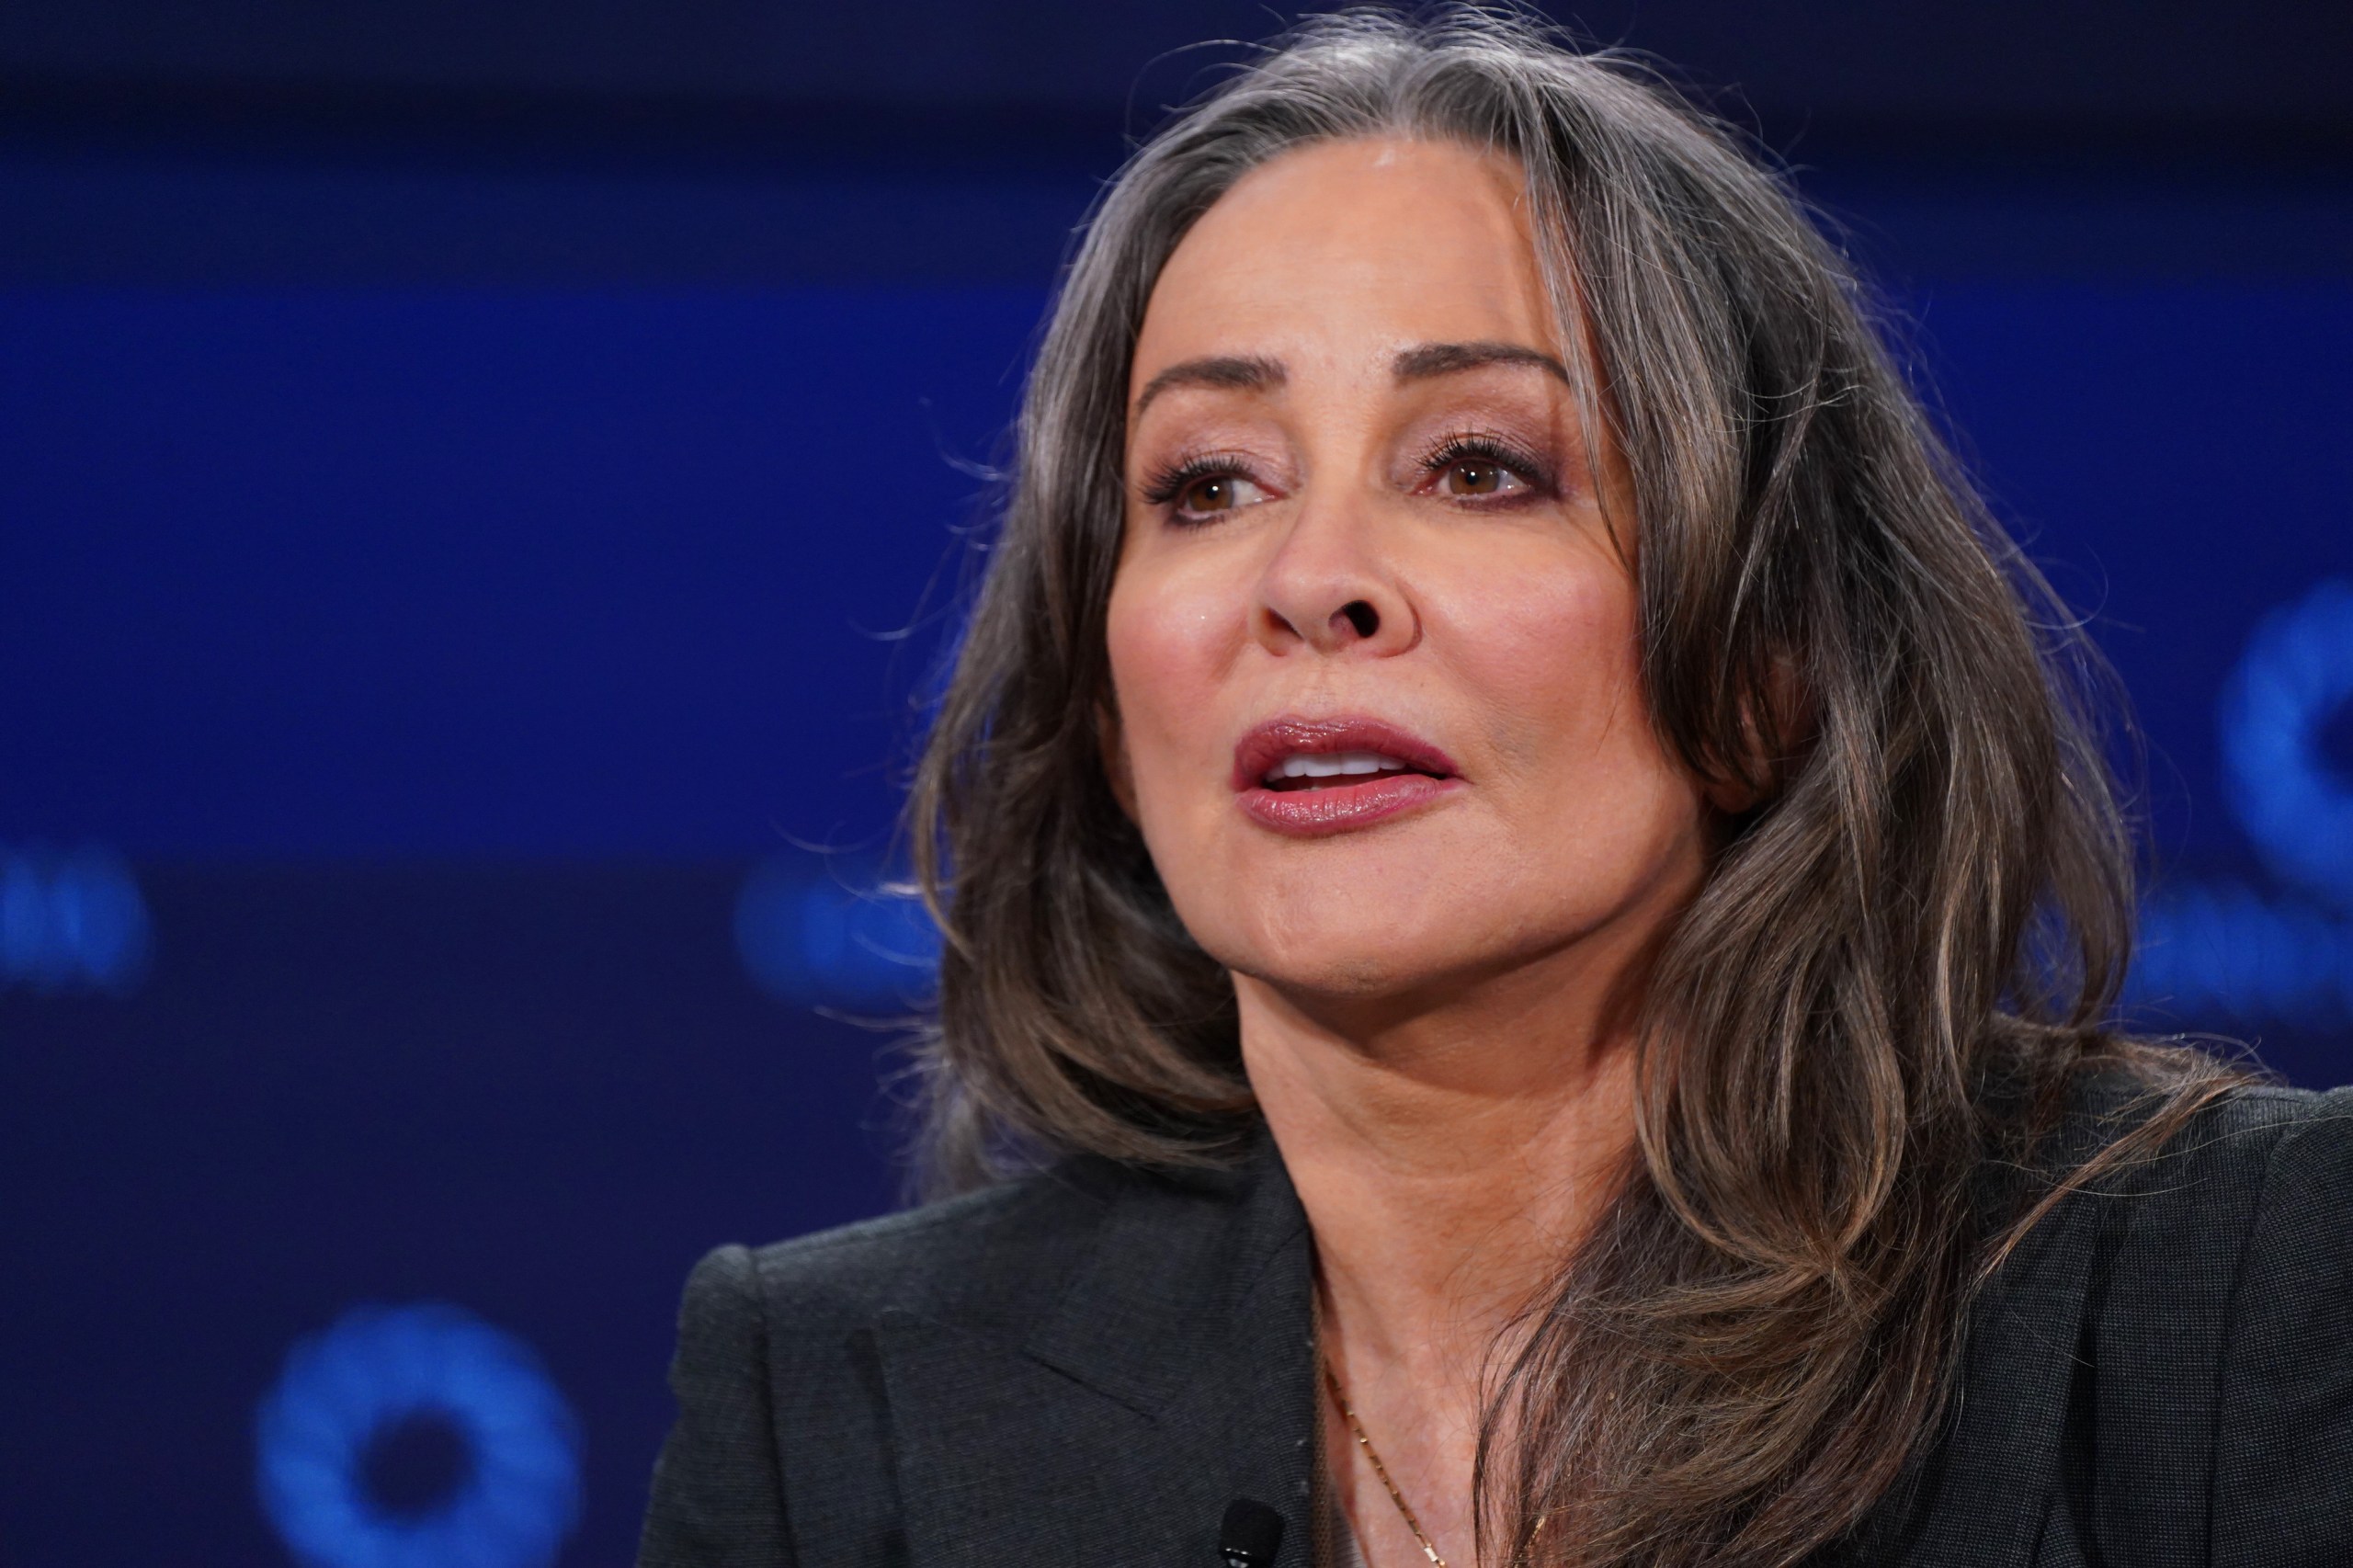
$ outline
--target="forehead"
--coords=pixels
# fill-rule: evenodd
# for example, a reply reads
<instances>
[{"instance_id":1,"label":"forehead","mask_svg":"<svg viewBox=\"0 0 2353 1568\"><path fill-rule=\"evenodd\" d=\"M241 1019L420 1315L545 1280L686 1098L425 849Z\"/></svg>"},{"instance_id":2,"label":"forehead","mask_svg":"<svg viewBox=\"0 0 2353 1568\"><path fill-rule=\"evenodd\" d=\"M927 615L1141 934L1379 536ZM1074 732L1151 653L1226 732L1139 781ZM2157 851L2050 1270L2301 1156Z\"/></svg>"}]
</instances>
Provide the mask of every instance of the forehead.
<instances>
[{"instance_id":1,"label":"forehead","mask_svg":"<svg viewBox=\"0 0 2353 1568\"><path fill-rule=\"evenodd\" d=\"M1279 357L1299 372L1387 364L1397 348L1413 343L1499 341L1561 352L1527 217L1522 173L1513 159L1449 142L1380 138L1320 143L1284 153L1244 176L1199 220L1174 253L1155 283L1137 345L1131 394L1162 365L1199 355L1229 353Z\"/></svg>"}]
</instances>

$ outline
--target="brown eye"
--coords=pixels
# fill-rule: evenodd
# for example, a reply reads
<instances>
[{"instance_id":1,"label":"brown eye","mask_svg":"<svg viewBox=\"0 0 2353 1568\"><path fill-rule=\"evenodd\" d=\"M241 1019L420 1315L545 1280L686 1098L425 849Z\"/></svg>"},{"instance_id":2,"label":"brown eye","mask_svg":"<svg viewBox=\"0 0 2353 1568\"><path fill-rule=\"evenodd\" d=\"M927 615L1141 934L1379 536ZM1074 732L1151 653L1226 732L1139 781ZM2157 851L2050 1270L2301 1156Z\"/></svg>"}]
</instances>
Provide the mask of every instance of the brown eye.
<instances>
[{"instance_id":1,"label":"brown eye","mask_svg":"<svg viewBox=\"0 0 2353 1568\"><path fill-rule=\"evenodd\" d=\"M1197 479L1186 487L1176 498L1180 509L1188 513L1201 514L1230 510L1236 505L1235 481L1232 475L1217 474Z\"/></svg>"},{"instance_id":2,"label":"brown eye","mask_svg":"<svg viewBox=\"0 0 2353 1568\"><path fill-rule=\"evenodd\" d=\"M1519 483L1517 476L1500 465L1485 460L1472 459L1459 461L1449 466L1444 477L1443 485L1446 494L1460 496L1501 494Z\"/></svg>"},{"instance_id":3,"label":"brown eye","mask_svg":"<svg viewBox=\"0 0 2353 1568\"><path fill-rule=\"evenodd\" d=\"M1161 491L1176 520L1199 522L1245 508L1267 498L1266 493L1256 483L1237 473L1223 471L1199 474L1173 489Z\"/></svg>"}]
</instances>

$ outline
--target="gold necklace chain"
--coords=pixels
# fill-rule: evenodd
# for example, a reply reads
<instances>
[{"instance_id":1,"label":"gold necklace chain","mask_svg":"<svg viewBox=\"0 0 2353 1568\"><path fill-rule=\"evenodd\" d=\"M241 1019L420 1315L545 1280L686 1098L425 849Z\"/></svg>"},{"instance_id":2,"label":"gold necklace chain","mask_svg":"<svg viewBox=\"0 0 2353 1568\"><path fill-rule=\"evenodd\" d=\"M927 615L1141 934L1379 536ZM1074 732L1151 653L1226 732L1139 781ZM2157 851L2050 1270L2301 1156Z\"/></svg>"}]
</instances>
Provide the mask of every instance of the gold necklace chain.
<instances>
[{"instance_id":1,"label":"gold necklace chain","mask_svg":"<svg viewBox=\"0 0 2353 1568\"><path fill-rule=\"evenodd\" d=\"M1328 1389L1350 1427L1353 1437L1433 1568L1449 1568L1418 1522L1417 1517L1388 1472L1367 1431L1347 1401L1328 1358L1324 1359L1324 1373Z\"/></svg>"}]
</instances>

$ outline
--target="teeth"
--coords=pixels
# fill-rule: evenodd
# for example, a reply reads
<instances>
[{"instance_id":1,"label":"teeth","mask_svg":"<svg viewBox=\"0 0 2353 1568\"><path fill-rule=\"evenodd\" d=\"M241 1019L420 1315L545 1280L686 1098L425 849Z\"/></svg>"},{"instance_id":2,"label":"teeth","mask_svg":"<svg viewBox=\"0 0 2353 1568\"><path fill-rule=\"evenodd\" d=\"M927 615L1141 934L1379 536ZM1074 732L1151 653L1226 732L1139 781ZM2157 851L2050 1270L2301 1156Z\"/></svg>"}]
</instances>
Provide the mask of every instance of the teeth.
<instances>
[{"instance_id":1,"label":"teeth","mask_svg":"<svg viewBox=\"0 0 2353 1568\"><path fill-rule=\"evenodd\" d=\"M1407 764L1388 755L1363 751L1320 754L1291 754L1267 774L1267 780L1370 775L1410 770Z\"/></svg>"}]
</instances>

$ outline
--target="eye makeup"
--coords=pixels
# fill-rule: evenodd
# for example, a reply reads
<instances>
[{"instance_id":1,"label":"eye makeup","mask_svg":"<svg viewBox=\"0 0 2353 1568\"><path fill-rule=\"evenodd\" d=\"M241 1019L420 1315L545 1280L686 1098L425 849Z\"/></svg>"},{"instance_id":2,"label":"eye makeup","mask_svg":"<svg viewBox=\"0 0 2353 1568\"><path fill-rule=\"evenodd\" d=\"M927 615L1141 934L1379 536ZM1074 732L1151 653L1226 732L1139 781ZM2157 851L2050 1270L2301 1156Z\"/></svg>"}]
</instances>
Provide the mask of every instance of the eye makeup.
<instances>
[{"instance_id":1,"label":"eye makeup","mask_svg":"<svg viewBox=\"0 0 2353 1568\"><path fill-rule=\"evenodd\" d=\"M1519 483L1508 490L1446 494L1439 498L1469 509L1501 509L1559 498L1583 465L1554 453L1555 439L1532 440L1506 429L1526 422L1467 417L1459 412L1454 420L1435 422L1437 434L1416 437L1408 425L1392 441L1393 482L1413 494L1428 494L1428 487L1457 468L1475 466L1502 470ZM1185 445L1146 466L1136 484L1137 500L1174 525L1195 527L1268 499L1277 487L1261 477L1269 466L1263 456L1237 447ZM1187 506L1188 493L1217 480L1231 482L1233 491L1209 506Z\"/></svg>"},{"instance_id":2,"label":"eye makeup","mask_svg":"<svg viewBox=\"0 0 2353 1568\"><path fill-rule=\"evenodd\" d=\"M1462 429L1441 437L1418 463L1425 479L1436 479L1460 465L1486 464L1511 472L1524 482L1528 489L1518 495L1556 498L1559 493L1558 476L1553 465L1535 456L1517 442L1486 429ZM1494 506L1510 501L1512 495L1483 502L1468 496L1455 498L1466 504Z\"/></svg>"},{"instance_id":3,"label":"eye makeup","mask_svg":"<svg viewBox=\"0 0 2353 1568\"><path fill-rule=\"evenodd\" d=\"M1141 498L1149 505L1160 507L1173 503L1190 486L1207 478L1250 478L1247 457L1233 451L1211 451L1181 456L1150 470L1140 485Z\"/></svg>"}]
</instances>

